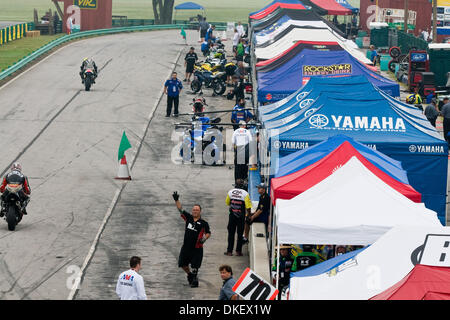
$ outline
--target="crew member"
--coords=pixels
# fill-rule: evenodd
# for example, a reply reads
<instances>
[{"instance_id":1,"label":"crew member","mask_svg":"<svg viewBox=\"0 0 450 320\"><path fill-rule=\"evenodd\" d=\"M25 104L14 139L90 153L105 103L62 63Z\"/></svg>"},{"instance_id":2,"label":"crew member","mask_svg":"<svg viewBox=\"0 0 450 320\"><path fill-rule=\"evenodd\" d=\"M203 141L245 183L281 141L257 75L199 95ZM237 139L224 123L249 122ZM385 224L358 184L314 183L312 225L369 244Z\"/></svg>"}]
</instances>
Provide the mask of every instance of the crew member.
<instances>
[{"instance_id":1,"label":"crew member","mask_svg":"<svg viewBox=\"0 0 450 320\"><path fill-rule=\"evenodd\" d=\"M166 117L170 117L172 110L172 104L174 107L174 116L176 117L178 116L179 96L183 88L182 82L181 81L177 79L177 73L173 71L171 79L167 80L165 83L164 88L164 92L167 96L167 102Z\"/></svg>"},{"instance_id":2,"label":"crew member","mask_svg":"<svg viewBox=\"0 0 450 320\"><path fill-rule=\"evenodd\" d=\"M17 184L22 185L22 189L18 193L22 210L22 213L26 215L27 214L26 207L30 199L29 198L31 191L27 176L22 174L22 167L20 163L16 162L11 165L10 171L3 179L2 185L0 187L0 192L2 193L1 198L1 204L0 217L2 217L6 214L5 210L6 210L4 201L9 192L6 188L8 184Z\"/></svg>"},{"instance_id":3,"label":"crew member","mask_svg":"<svg viewBox=\"0 0 450 320\"><path fill-rule=\"evenodd\" d=\"M198 271L201 266L203 255L203 246L206 241L211 235L209 223L201 218L201 212L202 208L199 204L195 204L192 209L191 214L184 210L183 209L179 200L179 196L177 192L174 192L172 196L176 204L176 206L181 216L185 222L185 232L183 245L180 251L178 266L186 272L188 282L192 288L198 287Z\"/></svg>"},{"instance_id":4,"label":"crew member","mask_svg":"<svg viewBox=\"0 0 450 320\"><path fill-rule=\"evenodd\" d=\"M192 74L194 70L194 66L198 58L197 54L193 51L195 50L194 47L191 47L185 58L186 76L184 80L186 82L190 83L190 79Z\"/></svg>"},{"instance_id":5,"label":"crew member","mask_svg":"<svg viewBox=\"0 0 450 320\"><path fill-rule=\"evenodd\" d=\"M253 222L262 222L265 224L266 232L267 232L269 214L270 210L270 197L266 191L266 185L263 183L259 183L261 184L257 185L258 192L260 195L258 206L256 211L248 216L246 218L244 242L248 241L250 227Z\"/></svg>"},{"instance_id":6,"label":"crew member","mask_svg":"<svg viewBox=\"0 0 450 320\"><path fill-rule=\"evenodd\" d=\"M231 114L231 121L234 125L233 126L233 130L239 129L239 125L240 121L248 122L249 121L253 118L253 116L249 110L245 110L245 107L246 103L245 99L241 98L238 103L238 104L235 105Z\"/></svg>"},{"instance_id":7,"label":"crew member","mask_svg":"<svg viewBox=\"0 0 450 320\"><path fill-rule=\"evenodd\" d=\"M121 273L118 279L116 286L116 292L121 300L147 300L147 297L145 291L144 281L142 276L138 274L139 270L141 269L142 263L141 258L136 256L132 256L130 260L130 269L126 271Z\"/></svg>"},{"instance_id":8,"label":"crew member","mask_svg":"<svg viewBox=\"0 0 450 320\"><path fill-rule=\"evenodd\" d=\"M245 121L240 121L239 125L240 127L234 131L232 138L232 145L235 151L234 163L235 165L235 179L241 179L245 180L248 176L248 168L250 148L249 146L252 141L252 136L249 130L246 129L246 125Z\"/></svg>"},{"instance_id":9,"label":"crew member","mask_svg":"<svg viewBox=\"0 0 450 320\"><path fill-rule=\"evenodd\" d=\"M278 291L279 289L278 299L281 299L282 292L284 287L289 286L290 278L290 273L297 271L295 267L295 263L294 259L291 254L291 246L284 244L280 246L279 254L280 253L278 270L279 278L277 277L277 268L276 259L272 265L272 279L275 285L278 278Z\"/></svg>"},{"instance_id":10,"label":"crew member","mask_svg":"<svg viewBox=\"0 0 450 320\"><path fill-rule=\"evenodd\" d=\"M436 122L437 118L439 115L439 111L436 105L436 99L432 97L431 102L426 108L425 107L424 114L433 127L436 127Z\"/></svg>"},{"instance_id":11,"label":"crew member","mask_svg":"<svg viewBox=\"0 0 450 320\"><path fill-rule=\"evenodd\" d=\"M250 214L252 206L249 196L248 192L244 188L244 181L241 179L237 179L235 184L235 188L231 189L228 193L226 199L226 203L229 207L229 220L227 228L228 230L228 245L227 250L224 254L232 257L233 248L234 246L235 235L236 231L237 233L236 256L242 256L243 235L245 222L245 218L246 214Z\"/></svg>"}]
</instances>

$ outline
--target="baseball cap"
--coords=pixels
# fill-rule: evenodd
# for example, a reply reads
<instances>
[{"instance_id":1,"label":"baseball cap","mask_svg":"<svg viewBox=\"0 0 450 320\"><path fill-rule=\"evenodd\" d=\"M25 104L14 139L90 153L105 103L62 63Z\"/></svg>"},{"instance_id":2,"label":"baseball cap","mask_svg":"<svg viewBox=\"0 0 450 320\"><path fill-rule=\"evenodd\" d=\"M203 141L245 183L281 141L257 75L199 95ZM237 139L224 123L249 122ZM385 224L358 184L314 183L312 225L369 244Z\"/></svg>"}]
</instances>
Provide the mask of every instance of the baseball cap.
<instances>
[{"instance_id":1,"label":"baseball cap","mask_svg":"<svg viewBox=\"0 0 450 320\"><path fill-rule=\"evenodd\" d=\"M265 183L261 183L257 185L256 188L264 188L264 190L267 186L266 187Z\"/></svg>"},{"instance_id":2,"label":"baseball cap","mask_svg":"<svg viewBox=\"0 0 450 320\"><path fill-rule=\"evenodd\" d=\"M242 119L239 123L239 125L246 125L247 123L243 120Z\"/></svg>"}]
</instances>

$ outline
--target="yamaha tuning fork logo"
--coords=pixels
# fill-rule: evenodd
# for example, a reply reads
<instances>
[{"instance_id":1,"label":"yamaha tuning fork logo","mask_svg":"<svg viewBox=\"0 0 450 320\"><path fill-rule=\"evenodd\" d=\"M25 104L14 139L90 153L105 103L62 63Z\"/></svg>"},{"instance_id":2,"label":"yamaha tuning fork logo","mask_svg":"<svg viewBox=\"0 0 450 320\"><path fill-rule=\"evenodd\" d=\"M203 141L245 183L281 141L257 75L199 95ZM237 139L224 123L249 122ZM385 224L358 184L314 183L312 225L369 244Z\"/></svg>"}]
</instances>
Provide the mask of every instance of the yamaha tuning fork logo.
<instances>
[{"instance_id":1,"label":"yamaha tuning fork logo","mask_svg":"<svg viewBox=\"0 0 450 320\"><path fill-rule=\"evenodd\" d=\"M314 114L316 115L312 115L309 119L309 123L315 128L322 128L328 125L329 121L329 120L325 115L321 114Z\"/></svg>"}]
</instances>

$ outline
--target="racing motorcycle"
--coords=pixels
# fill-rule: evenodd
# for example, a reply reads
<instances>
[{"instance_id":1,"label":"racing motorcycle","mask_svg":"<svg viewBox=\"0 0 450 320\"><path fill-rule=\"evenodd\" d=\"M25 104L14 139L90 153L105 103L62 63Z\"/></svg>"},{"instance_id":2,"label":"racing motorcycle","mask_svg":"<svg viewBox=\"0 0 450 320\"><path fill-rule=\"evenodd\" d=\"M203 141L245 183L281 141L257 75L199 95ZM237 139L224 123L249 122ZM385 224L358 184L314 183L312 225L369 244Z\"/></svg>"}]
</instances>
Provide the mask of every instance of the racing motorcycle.
<instances>
[{"instance_id":1,"label":"racing motorcycle","mask_svg":"<svg viewBox=\"0 0 450 320\"><path fill-rule=\"evenodd\" d=\"M2 209L5 213L5 219L8 224L8 230L14 231L16 226L21 220L23 216L22 210L24 209L29 200L25 201L22 203L20 199L20 192L22 192L23 186L22 182L16 181L11 182L7 184L6 189L7 192L3 200L3 207Z\"/></svg>"},{"instance_id":2,"label":"racing motorcycle","mask_svg":"<svg viewBox=\"0 0 450 320\"><path fill-rule=\"evenodd\" d=\"M86 69L84 72L84 79L85 91L90 91L91 86L95 83L95 76L94 72L90 69Z\"/></svg>"},{"instance_id":3,"label":"racing motorcycle","mask_svg":"<svg viewBox=\"0 0 450 320\"><path fill-rule=\"evenodd\" d=\"M195 93L202 91L203 85L208 88L212 88L215 95L222 95L226 90L226 85L224 79L224 75L226 77L226 73L222 71L213 73L214 72L204 70L200 68L196 68L194 72L194 79L191 83L191 90Z\"/></svg>"},{"instance_id":4,"label":"racing motorcycle","mask_svg":"<svg viewBox=\"0 0 450 320\"><path fill-rule=\"evenodd\" d=\"M193 105L193 109L192 110L194 114L200 114L204 112L205 110L205 106L207 106L205 98L193 98L193 103L190 104Z\"/></svg>"},{"instance_id":5,"label":"racing motorcycle","mask_svg":"<svg viewBox=\"0 0 450 320\"><path fill-rule=\"evenodd\" d=\"M201 154L202 164L215 166L216 165L221 165L225 164L225 157L220 157L221 150L218 145L223 141L222 134L223 128L216 125L221 122L221 118L210 119L209 117L200 117L195 114L192 118L192 125L185 127L183 134L179 155L183 158L183 162L194 162L200 153ZM222 153L226 147L224 143L223 146ZM208 158L204 156L208 154Z\"/></svg>"}]
</instances>

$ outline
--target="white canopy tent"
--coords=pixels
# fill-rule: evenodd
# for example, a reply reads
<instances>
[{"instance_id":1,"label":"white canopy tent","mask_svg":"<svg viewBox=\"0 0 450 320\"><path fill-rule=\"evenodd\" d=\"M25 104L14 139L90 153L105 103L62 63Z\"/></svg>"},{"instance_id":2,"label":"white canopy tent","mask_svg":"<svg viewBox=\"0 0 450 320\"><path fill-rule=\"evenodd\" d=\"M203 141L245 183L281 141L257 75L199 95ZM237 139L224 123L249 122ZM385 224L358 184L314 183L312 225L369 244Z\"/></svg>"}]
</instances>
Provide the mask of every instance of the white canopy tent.
<instances>
[{"instance_id":1,"label":"white canopy tent","mask_svg":"<svg viewBox=\"0 0 450 320\"><path fill-rule=\"evenodd\" d=\"M340 38L345 41L345 39L333 31L325 22L321 21L309 21L295 20L289 19L270 32L257 32L255 35L256 45L260 45L272 40L278 35L288 28L290 26L306 27L325 28L336 34ZM357 47L356 43L355 45L356 49Z\"/></svg>"},{"instance_id":2,"label":"white canopy tent","mask_svg":"<svg viewBox=\"0 0 450 320\"><path fill-rule=\"evenodd\" d=\"M291 48L298 41L307 41L330 42L336 42L344 49L361 62L365 64L370 64L371 62L362 52L352 47L351 42L353 41L340 38L331 31L327 29L312 29L294 28L282 38L266 47L255 48L255 56L259 59L265 59L263 60L271 59Z\"/></svg>"},{"instance_id":3,"label":"white canopy tent","mask_svg":"<svg viewBox=\"0 0 450 320\"><path fill-rule=\"evenodd\" d=\"M404 278L414 267L416 263L428 265L450 266L450 254L446 254L444 261L440 261L441 253L446 250L443 243L450 240L450 227L427 227L397 226L389 231L373 244L354 257L326 273L309 277L291 277L289 299L294 300L314 300L318 299L329 300L366 300L384 291ZM433 262L434 256L436 262Z\"/></svg>"},{"instance_id":4,"label":"white canopy tent","mask_svg":"<svg viewBox=\"0 0 450 320\"><path fill-rule=\"evenodd\" d=\"M360 162L356 157L352 157L349 161L325 179L301 194L290 200L277 200L276 215L278 243L367 245L373 243L391 228L397 225L403 225L439 227L440 223L435 212L426 208L423 203L415 203L392 188L377 177Z\"/></svg>"}]
</instances>

